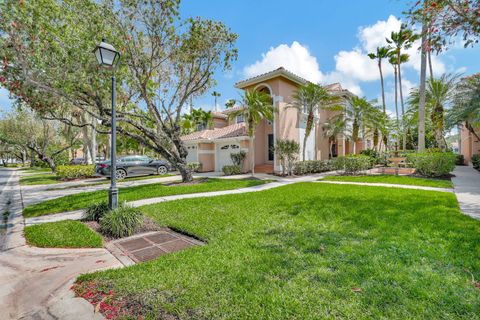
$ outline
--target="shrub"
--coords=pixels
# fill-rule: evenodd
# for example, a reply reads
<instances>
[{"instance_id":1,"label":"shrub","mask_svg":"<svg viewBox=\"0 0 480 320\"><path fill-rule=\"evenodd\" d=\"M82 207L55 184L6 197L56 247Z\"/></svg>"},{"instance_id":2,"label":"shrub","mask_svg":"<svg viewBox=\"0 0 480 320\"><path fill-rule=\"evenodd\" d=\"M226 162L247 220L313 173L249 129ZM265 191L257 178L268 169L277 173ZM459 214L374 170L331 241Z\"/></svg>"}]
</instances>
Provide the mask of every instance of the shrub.
<instances>
[{"instance_id":1,"label":"shrub","mask_svg":"<svg viewBox=\"0 0 480 320\"><path fill-rule=\"evenodd\" d=\"M56 174L59 179L66 180L76 179L81 178L85 178L94 177L95 175L95 166L93 165L63 165L57 167Z\"/></svg>"},{"instance_id":2,"label":"shrub","mask_svg":"<svg viewBox=\"0 0 480 320\"><path fill-rule=\"evenodd\" d=\"M95 221L99 222L102 217L109 211L109 206L107 201L103 201L101 202L95 203L89 206L86 210L82 218L86 221Z\"/></svg>"},{"instance_id":3,"label":"shrub","mask_svg":"<svg viewBox=\"0 0 480 320\"><path fill-rule=\"evenodd\" d=\"M137 208L131 207L124 204L116 209L108 212L100 219L100 231L106 235L111 236L117 238L129 236L133 235L143 222L143 213Z\"/></svg>"},{"instance_id":4,"label":"shrub","mask_svg":"<svg viewBox=\"0 0 480 320\"><path fill-rule=\"evenodd\" d=\"M241 151L237 153L231 153L230 156L233 163L235 165L242 167L243 165L244 160L246 156L246 152L242 150L243 151Z\"/></svg>"},{"instance_id":5,"label":"shrub","mask_svg":"<svg viewBox=\"0 0 480 320\"><path fill-rule=\"evenodd\" d=\"M202 168L202 164L198 162L189 162L191 163L187 163L187 168L194 172L199 172Z\"/></svg>"},{"instance_id":6,"label":"shrub","mask_svg":"<svg viewBox=\"0 0 480 320\"><path fill-rule=\"evenodd\" d=\"M301 175L305 174L318 173L324 172L332 170L332 165L331 161L327 160L313 160L311 161L302 161L295 163L294 170L296 175Z\"/></svg>"},{"instance_id":7,"label":"shrub","mask_svg":"<svg viewBox=\"0 0 480 320\"><path fill-rule=\"evenodd\" d=\"M421 175L429 177L438 177L446 175L452 171L455 166L456 158L455 154L448 152L436 152L428 151L426 152L411 154L407 156L407 161L413 165L417 172Z\"/></svg>"},{"instance_id":8,"label":"shrub","mask_svg":"<svg viewBox=\"0 0 480 320\"><path fill-rule=\"evenodd\" d=\"M241 166L237 165L227 165L222 167L222 171L224 174L225 175L235 175L240 174L242 173L242 169Z\"/></svg>"},{"instance_id":9,"label":"shrub","mask_svg":"<svg viewBox=\"0 0 480 320\"><path fill-rule=\"evenodd\" d=\"M370 157L372 166L382 163L381 155L374 149L365 149L360 152L361 155L364 155Z\"/></svg>"},{"instance_id":10,"label":"shrub","mask_svg":"<svg viewBox=\"0 0 480 320\"><path fill-rule=\"evenodd\" d=\"M458 165L465 165L465 160L463 155L461 154L457 154L456 156L456 160L455 164Z\"/></svg>"},{"instance_id":11,"label":"shrub","mask_svg":"<svg viewBox=\"0 0 480 320\"><path fill-rule=\"evenodd\" d=\"M333 162L333 167L337 170L344 170L344 174L354 175L358 174L361 170L362 171L366 170L372 167L371 159L369 156L361 155L348 155L344 157L340 157L336 158Z\"/></svg>"},{"instance_id":12,"label":"shrub","mask_svg":"<svg viewBox=\"0 0 480 320\"><path fill-rule=\"evenodd\" d=\"M471 159L473 167L478 170L480 170L480 155L478 154L474 154Z\"/></svg>"},{"instance_id":13,"label":"shrub","mask_svg":"<svg viewBox=\"0 0 480 320\"><path fill-rule=\"evenodd\" d=\"M293 140L289 140L277 139L275 144L274 151L277 155L281 164L282 168L282 175L286 174L291 175L293 171L294 165L300 151L300 147L299 143Z\"/></svg>"}]
</instances>

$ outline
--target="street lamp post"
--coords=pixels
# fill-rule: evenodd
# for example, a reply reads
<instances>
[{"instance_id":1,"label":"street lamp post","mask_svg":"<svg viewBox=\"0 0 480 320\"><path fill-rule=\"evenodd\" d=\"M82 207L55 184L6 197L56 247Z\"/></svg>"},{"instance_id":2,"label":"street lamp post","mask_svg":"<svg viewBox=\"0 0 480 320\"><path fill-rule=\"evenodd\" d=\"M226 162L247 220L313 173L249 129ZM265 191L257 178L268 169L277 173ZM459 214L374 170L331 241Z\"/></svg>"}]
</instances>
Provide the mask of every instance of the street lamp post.
<instances>
[{"instance_id":1,"label":"street lamp post","mask_svg":"<svg viewBox=\"0 0 480 320\"><path fill-rule=\"evenodd\" d=\"M114 209L118 207L118 189L116 183L116 110L115 106L116 100L116 83L115 74L112 75L111 82L112 89L111 102L111 153L110 176L111 182L109 190L109 208ZM94 51L96 57L99 64L114 70L117 65L120 58L120 53L111 45L107 43L105 39L102 39L102 42L98 45Z\"/></svg>"}]
</instances>

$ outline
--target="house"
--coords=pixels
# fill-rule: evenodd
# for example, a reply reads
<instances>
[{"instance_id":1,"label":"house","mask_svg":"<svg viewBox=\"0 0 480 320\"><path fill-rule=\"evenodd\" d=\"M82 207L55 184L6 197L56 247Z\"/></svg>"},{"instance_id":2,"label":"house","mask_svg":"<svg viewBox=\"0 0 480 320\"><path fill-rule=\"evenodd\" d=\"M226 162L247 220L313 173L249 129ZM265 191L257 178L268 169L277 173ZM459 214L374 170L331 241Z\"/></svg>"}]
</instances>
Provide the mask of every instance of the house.
<instances>
[{"instance_id":1,"label":"house","mask_svg":"<svg viewBox=\"0 0 480 320\"><path fill-rule=\"evenodd\" d=\"M470 164L471 162L472 155L476 154L480 154L480 127L472 128L475 134L468 130L465 124L460 126L459 153L464 156L465 164Z\"/></svg>"},{"instance_id":2,"label":"house","mask_svg":"<svg viewBox=\"0 0 480 320\"><path fill-rule=\"evenodd\" d=\"M292 96L298 87L307 83L305 79L296 75L282 67L270 72L236 83L235 87L244 90L259 90L271 96L273 104L277 109L273 121L262 121L255 129L255 135L253 143L248 136L245 122L241 116L231 120L228 115L233 111L243 106L237 106L218 112L213 112L213 128L192 133L182 137L188 151L187 162L201 162L203 171L221 171L223 166L232 164L230 154L244 150L247 154L243 169L246 173L252 167L250 150L254 150L255 172L281 172L281 167L273 150L276 139L292 139L300 143L301 151L303 149L306 121L306 114L297 109L290 106L292 102ZM337 137L331 141L325 135L321 126L333 115L331 111L323 110L316 115L314 128L306 142L306 160L313 160L328 159L332 156L343 155L352 153L353 143L342 137ZM348 103L348 97L352 95L348 90L344 90L339 83L326 86L332 93L344 98L344 104ZM356 154L364 147L362 141L357 141Z\"/></svg>"}]
</instances>

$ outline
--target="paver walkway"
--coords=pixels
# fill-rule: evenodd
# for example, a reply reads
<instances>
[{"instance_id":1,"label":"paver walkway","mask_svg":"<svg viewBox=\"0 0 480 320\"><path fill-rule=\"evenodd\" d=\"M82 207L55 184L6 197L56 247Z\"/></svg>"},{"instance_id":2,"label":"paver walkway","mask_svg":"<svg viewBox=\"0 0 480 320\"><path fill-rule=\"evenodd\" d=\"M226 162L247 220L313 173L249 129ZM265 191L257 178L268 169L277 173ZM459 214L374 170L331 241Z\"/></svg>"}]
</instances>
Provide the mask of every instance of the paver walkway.
<instances>
[{"instance_id":1,"label":"paver walkway","mask_svg":"<svg viewBox=\"0 0 480 320\"><path fill-rule=\"evenodd\" d=\"M103 319L102 315L94 313L94 308L86 300L74 297L73 293L69 289L74 280L79 274L101 269L123 266L107 249L50 249L34 248L27 245L23 236L23 229L22 204L17 172L0 169L0 181L4 180L7 175L12 174L0 196L10 198L9 210L10 214L6 238L0 245L0 319Z\"/></svg>"},{"instance_id":2,"label":"paver walkway","mask_svg":"<svg viewBox=\"0 0 480 320\"><path fill-rule=\"evenodd\" d=\"M476 219L480 219L480 173L476 170L469 166L457 166L453 173L456 176L451 179L454 185L454 190L462 212Z\"/></svg>"}]
</instances>

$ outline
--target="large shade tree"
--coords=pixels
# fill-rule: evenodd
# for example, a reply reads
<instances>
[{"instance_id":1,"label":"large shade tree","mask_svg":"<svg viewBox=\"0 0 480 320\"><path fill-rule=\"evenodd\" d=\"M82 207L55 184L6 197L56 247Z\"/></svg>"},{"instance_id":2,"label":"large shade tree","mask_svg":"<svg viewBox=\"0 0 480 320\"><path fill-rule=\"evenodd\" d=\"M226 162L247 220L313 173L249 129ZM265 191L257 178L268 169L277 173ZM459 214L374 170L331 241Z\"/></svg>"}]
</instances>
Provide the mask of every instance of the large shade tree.
<instances>
[{"instance_id":1,"label":"large shade tree","mask_svg":"<svg viewBox=\"0 0 480 320\"><path fill-rule=\"evenodd\" d=\"M192 181L192 174L186 163L187 150L181 139L181 125L182 111L192 98L202 95L215 85L214 72L219 69L228 69L238 54L234 46L237 36L222 23L198 18L181 20L178 0L106 1L73 0L68 2L57 0L24 1L7 0L0 4L2 15L0 22L0 56L3 61L3 67L0 71L0 80L16 97L35 109L42 109L46 116L63 121L71 125L92 127L91 121L83 122L80 117L72 121L69 116L73 110L101 123L95 130L108 134L111 121L110 102L110 76L112 71L99 68L91 51L103 35L123 54L116 72L118 83L118 132L132 138L158 153L180 171L183 181Z\"/></svg>"},{"instance_id":2,"label":"large shade tree","mask_svg":"<svg viewBox=\"0 0 480 320\"><path fill-rule=\"evenodd\" d=\"M78 128L66 125L58 121L46 120L41 117L38 113L26 110L16 108L0 120L0 141L9 145L14 146L23 150L29 150L41 161L42 161L55 173L57 165L57 158L79 143L79 132Z\"/></svg>"}]
</instances>

